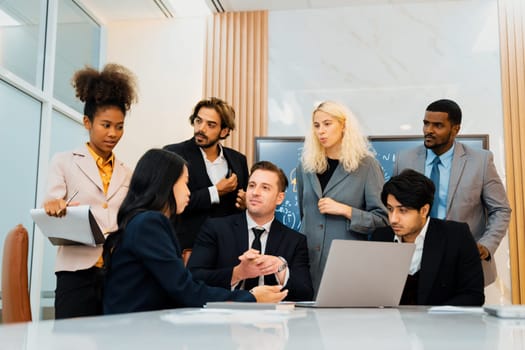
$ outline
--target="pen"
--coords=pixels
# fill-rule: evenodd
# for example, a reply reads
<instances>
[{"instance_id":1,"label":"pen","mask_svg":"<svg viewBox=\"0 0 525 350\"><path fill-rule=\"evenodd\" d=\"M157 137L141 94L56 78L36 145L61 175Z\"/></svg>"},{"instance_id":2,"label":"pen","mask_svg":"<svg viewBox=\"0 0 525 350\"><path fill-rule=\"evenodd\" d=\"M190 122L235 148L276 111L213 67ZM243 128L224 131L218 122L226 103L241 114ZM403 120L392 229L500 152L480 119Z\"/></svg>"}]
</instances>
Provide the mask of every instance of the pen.
<instances>
[{"instance_id":1,"label":"pen","mask_svg":"<svg viewBox=\"0 0 525 350\"><path fill-rule=\"evenodd\" d=\"M66 202L66 207L67 207L79 192L79 190L76 190ZM64 209L66 208L64 208L62 209L60 209L57 213L58 216L62 211Z\"/></svg>"}]
</instances>

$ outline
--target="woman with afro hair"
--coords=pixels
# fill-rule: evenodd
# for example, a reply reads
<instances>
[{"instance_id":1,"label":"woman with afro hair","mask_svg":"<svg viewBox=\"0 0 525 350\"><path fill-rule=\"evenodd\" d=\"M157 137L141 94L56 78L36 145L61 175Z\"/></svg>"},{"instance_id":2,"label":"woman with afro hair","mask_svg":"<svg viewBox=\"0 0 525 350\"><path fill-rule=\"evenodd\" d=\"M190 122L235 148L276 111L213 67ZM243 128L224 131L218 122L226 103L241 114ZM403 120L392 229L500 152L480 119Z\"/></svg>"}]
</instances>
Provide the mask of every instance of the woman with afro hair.
<instances>
[{"instance_id":1,"label":"woman with afro hair","mask_svg":"<svg viewBox=\"0 0 525 350\"><path fill-rule=\"evenodd\" d=\"M47 181L48 185L44 200L43 207L48 215L58 217L67 215L67 199L75 194L74 199L69 205L88 205L102 231L108 233L117 229L117 212L127 192L131 174L130 170L114 156L113 150L123 135L125 115L137 98L135 76L125 67L115 64L107 64L102 71L87 67L76 72L72 79L72 84L75 89L77 98L84 103L84 111L83 124L89 135L89 141L79 148L71 151L56 154L52 160ZM55 318L59 319L102 314L103 262L101 258L102 246L66 245L58 247L55 269L57 280L55 295Z\"/></svg>"}]
</instances>

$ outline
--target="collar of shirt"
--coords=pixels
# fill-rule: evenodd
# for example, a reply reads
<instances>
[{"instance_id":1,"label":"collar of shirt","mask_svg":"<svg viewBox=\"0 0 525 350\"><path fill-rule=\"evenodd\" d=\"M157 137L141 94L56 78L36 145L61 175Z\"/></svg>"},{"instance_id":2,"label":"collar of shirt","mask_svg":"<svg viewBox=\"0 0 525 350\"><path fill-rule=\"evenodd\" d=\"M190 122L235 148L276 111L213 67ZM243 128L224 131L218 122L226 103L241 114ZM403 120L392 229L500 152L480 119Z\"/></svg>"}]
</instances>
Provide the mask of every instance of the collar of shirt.
<instances>
[{"instance_id":1,"label":"collar of shirt","mask_svg":"<svg viewBox=\"0 0 525 350\"><path fill-rule=\"evenodd\" d=\"M95 160L99 168L103 168L109 165L112 167L114 162L114 153L111 153L110 157L105 162L104 160L101 156L96 153L89 143L86 143L87 148L90 153Z\"/></svg>"},{"instance_id":2,"label":"collar of shirt","mask_svg":"<svg viewBox=\"0 0 525 350\"><path fill-rule=\"evenodd\" d=\"M206 154L203 149L199 147L202 156L205 163L206 170L209 178L212 184L216 184L223 178L227 176L228 170L228 164L226 159L224 156L222 145L218 144L219 150L219 154L217 158L213 161L208 160Z\"/></svg>"},{"instance_id":3,"label":"collar of shirt","mask_svg":"<svg viewBox=\"0 0 525 350\"><path fill-rule=\"evenodd\" d=\"M427 217L426 223L425 224L416 238L414 242L416 246L411 262L409 272L410 275L413 275L420 270L425 238L428 227L429 222L431 217ZM402 242L402 238L396 235L395 234L394 241L397 242Z\"/></svg>"},{"instance_id":4,"label":"collar of shirt","mask_svg":"<svg viewBox=\"0 0 525 350\"><path fill-rule=\"evenodd\" d=\"M88 143L86 143L87 148L89 152L95 161L97 166L102 183L104 192L106 195L107 193L112 175L114 162L114 153L111 153L110 157L106 161L94 151Z\"/></svg>"},{"instance_id":5,"label":"collar of shirt","mask_svg":"<svg viewBox=\"0 0 525 350\"><path fill-rule=\"evenodd\" d=\"M262 227L266 230L265 231L261 236L261 254L264 254L265 251L267 238L270 230L271 225L274 219L274 218L262 225L259 225L252 219L247 210L246 211L246 215L249 239L248 243L250 248L255 237L255 235L252 230L253 227Z\"/></svg>"},{"instance_id":6,"label":"collar of shirt","mask_svg":"<svg viewBox=\"0 0 525 350\"><path fill-rule=\"evenodd\" d=\"M221 144L219 142L217 145L219 149L219 154L217 158L213 161L208 160L205 152L202 147L199 147L199 151L200 150L204 160L209 163L212 164L213 164L219 161L224 161L226 160L223 153L223 149Z\"/></svg>"},{"instance_id":7,"label":"collar of shirt","mask_svg":"<svg viewBox=\"0 0 525 350\"><path fill-rule=\"evenodd\" d=\"M451 168L453 155L455 147L455 142L450 149L441 155L439 156L441 163L442 167L448 170L449 169ZM425 166L430 168L432 167L432 163L437 156L431 149L427 149L426 152L426 157Z\"/></svg>"}]
</instances>

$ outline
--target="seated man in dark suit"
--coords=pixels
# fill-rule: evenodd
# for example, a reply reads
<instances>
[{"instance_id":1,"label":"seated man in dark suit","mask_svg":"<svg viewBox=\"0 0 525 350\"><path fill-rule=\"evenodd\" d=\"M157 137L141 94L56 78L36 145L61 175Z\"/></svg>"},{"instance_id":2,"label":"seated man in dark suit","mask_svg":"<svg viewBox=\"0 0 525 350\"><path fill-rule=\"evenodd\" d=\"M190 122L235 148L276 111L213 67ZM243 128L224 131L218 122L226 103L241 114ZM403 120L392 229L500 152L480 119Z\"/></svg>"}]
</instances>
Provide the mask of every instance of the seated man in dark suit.
<instances>
[{"instance_id":1,"label":"seated man in dark suit","mask_svg":"<svg viewBox=\"0 0 525 350\"><path fill-rule=\"evenodd\" d=\"M233 289L240 288L248 290L258 285L281 285L288 289L287 300L313 300L313 288L309 270L309 262L306 238L305 236L285 226L274 218L275 209L284 199L288 181L282 170L269 161L257 162L252 168L246 192L246 210L242 213L220 218L210 218L204 223L196 239L188 265L195 279L202 280L209 285Z\"/></svg>"},{"instance_id":2,"label":"seated man in dark suit","mask_svg":"<svg viewBox=\"0 0 525 350\"><path fill-rule=\"evenodd\" d=\"M401 300L401 304L437 305L479 306L484 303L484 294L483 273L476 244L466 223L429 218L429 213L433 202L435 187L432 181L423 175L413 170L405 170L400 175L392 177L384 186L381 194L381 198L388 211L390 226L376 230L371 236L371 240L380 241L394 241L416 243L416 248L412 260L408 277Z\"/></svg>"}]
</instances>

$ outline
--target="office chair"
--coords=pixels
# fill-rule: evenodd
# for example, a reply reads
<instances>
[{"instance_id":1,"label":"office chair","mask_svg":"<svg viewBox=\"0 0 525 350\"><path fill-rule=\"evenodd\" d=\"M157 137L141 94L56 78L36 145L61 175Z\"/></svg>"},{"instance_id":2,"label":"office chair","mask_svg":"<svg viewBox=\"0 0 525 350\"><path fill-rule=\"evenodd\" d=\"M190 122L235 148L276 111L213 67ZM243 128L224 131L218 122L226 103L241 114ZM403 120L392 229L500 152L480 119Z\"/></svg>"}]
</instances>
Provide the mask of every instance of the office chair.
<instances>
[{"instance_id":1,"label":"office chair","mask_svg":"<svg viewBox=\"0 0 525 350\"><path fill-rule=\"evenodd\" d=\"M4 245L2 267L2 323L28 322L32 320L29 298L27 261L28 257L28 232L20 223L6 235Z\"/></svg>"}]
</instances>

